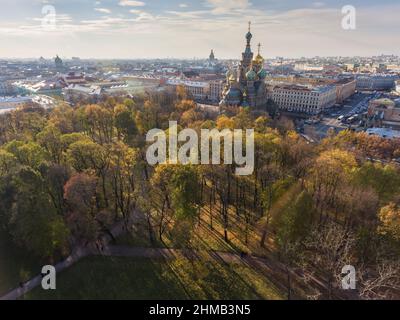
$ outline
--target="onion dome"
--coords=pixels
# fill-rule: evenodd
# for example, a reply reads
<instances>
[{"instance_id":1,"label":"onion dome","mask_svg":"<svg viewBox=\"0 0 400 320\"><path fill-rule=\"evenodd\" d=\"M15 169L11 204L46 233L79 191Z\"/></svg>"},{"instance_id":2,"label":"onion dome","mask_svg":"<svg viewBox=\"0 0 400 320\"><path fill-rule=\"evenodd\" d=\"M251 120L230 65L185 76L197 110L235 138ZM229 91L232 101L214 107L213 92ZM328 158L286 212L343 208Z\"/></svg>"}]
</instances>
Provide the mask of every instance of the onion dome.
<instances>
[{"instance_id":1,"label":"onion dome","mask_svg":"<svg viewBox=\"0 0 400 320\"><path fill-rule=\"evenodd\" d=\"M260 66L263 66L265 61L263 57L261 56L260 51L261 45L259 42L258 47L258 53L256 57L254 58L253 63Z\"/></svg>"},{"instance_id":2,"label":"onion dome","mask_svg":"<svg viewBox=\"0 0 400 320\"><path fill-rule=\"evenodd\" d=\"M247 72L246 75L246 79L249 81L255 81L257 77L257 73L253 70L251 70Z\"/></svg>"},{"instance_id":3,"label":"onion dome","mask_svg":"<svg viewBox=\"0 0 400 320\"><path fill-rule=\"evenodd\" d=\"M251 27L251 22L249 22L248 33L247 32L246 36L247 41L249 44L252 38Z\"/></svg>"},{"instance_id":4,"label":"onion dome","mask_svg":"<svg viewBox=\"0 0 400 320\"><path fill-rule=\"evenodd\" d=\"M261 69L258 73L258 77L261 79L265 79L267 75L267 71L265 69Z\"/></svg>"},{"instance_id":5,"label":"onion dome","mask_svg":"<svg viewBox=\"0 0 400 320\"><path fill-rule=\"evenodd\" d=\"M252 33L249 31L246 35L246 38L249 42L252 38Z\"/></svg>"},{"instance_id":6,"label":"onion dome","mask_svg":"<svg viewBox=\"0 0 400 320\"><path fill-rule=\"evenodd\" d=\"M265 60L264 59L259 53L254 59L253 62L255 64L263 66L261 65L263 65Z\"/></svg>"}]
</instances>

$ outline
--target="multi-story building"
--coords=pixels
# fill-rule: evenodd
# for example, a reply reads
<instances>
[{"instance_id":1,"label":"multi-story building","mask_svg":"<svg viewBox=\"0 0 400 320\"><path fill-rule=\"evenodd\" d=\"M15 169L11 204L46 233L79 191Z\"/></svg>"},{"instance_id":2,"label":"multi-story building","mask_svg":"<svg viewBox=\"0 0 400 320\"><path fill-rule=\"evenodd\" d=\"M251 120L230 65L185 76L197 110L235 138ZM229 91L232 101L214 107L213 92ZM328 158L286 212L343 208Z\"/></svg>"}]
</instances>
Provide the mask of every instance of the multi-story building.
<instances>
[{"instance_id":1,"label":"multi-story building","mask_svg":"<svg viewBox=\"0 0 400 320\"><path fill-rule=\"evenodd\" d=\"M167 79L166 84L170 86L175 86L175 87L180 85L184 86L188 93L192 95L194 99L200 101L204 101L209 99L209 93L210 87L209 82L191 81L184 80L180 79Z\"/></svg>"},{"instance_id":2,"label":"multi-story building","mask_svg":"<svg viewBox=\"0 0 400 320\"><path fill-rule=\"evenodd\" d=\"M72 84L62 90L64 96L67 101L72 102L78 101L81 99L95 101L102 95L111 95L128 94L132 89L126 81L114 81L110 82L99 82L87 84Z\"/></svg>"},{"instance_id":3,"label":"multi-story building","mask_svg":"<svg viewBox=\"0 0 400 320\"><path fill-rule=\"evenodd\" d=\"M341 79L335 78L313 77L308 77L296 76L290 75L292 76L283 76L267 77L267 83L273 84L292 84L310 86L324 86L331 85L336 87L336 103L341 104L355 93L356 89L356 81L353 77L339 78Z\"/></svg>"},{"instance_id":4,"label":"multi-story building","mask_svg":"<svg viewBox=\"0 0 400 320\"><path fill-rule=\"evenodd\" d=\"M52 108L56 104L56 100L51 97L43 95L29 95L31 96L15 97L0 97L0 114L11 111L17 108L22 105L27 104L31 104L31 103L35 104L44 108Z\"/></svg>"},{"instance_id":5,"label":"multi-story building","mask_svg":"<svg viewBox=\"0 0 400 320\"><path fill-rule=\"evenodd\" d=\"M225 85L225 81L221 80L214 80L209 82L209 100L211 100L213 102L218 102L222 99L222 95Z\"/></svg>"},{"instance_id":6,"label":"multi-story building","mask_svg":"<svg viewBox=\"0 0 400 320\"><path fill-rule=\"evenodd\" d=\"M368 124L377 127L383 127L400 128L400 99L394 100L385 98L383 99L376 99L371 101L369 105L368 114Z\"/></svg>"},{"instance_id":7,"label":"multi-story building","mask_svg":"<svg viewBox=\"0 0 400 320\"><path fill-rule=\"evenodd\" d=\"M322 66L311 65L307 63L301 62L296 62L294 68L295 71L323 71L324 69L324 67Z\"/></svg>"},{"instance_id":8,"label":"multi-story building","mask_svg":"<svg viewBox=\"0 0 400 320\"><path fill-rule=\"evenodd\" d=\"M7 96L15 94L15 88L7 81L1 81L0 84L0 96Z\"/></svg>"},{"instance_id":9,"label":"multi-story building","mask_svg":"<svg viewBox=\"0 0 400 320\"><path fill-rule=\"evenodd\" d=\"M331 84L335 86L336 86L336 103L341 104L350 97L355 94L356 88L356 80L353 78L345 78L336 81Z\"/></svg>"},{"instance_id":10,"label":"multi-story building","mask_svg":"<svg viewBox=\"0 0 400 320\"><path fill-rule=\"evenodd\" d=\"M391 90L393 89L395 85L395 81L399 79L399 77L394 75L389 75L382 74L378 75L361 75L357 76L357 90L374 91L380 91Z\"/></svg>"},{"instance_id":11,"label":"multi-story building","mask_svg":"<svg viewBox=\"0 0 400 320\"><path fill-rule=\"evenodd\" d=\"M336 101L336 87L331 85L327 86L321 86L317 87L294 85L287 85L283 84L281 85L272 86L267 90L268 94L268 97L274 101L280 109L286 111L313 114L319 114L334 105Z\"/></svg>"},{"instance_id":12,"label":"multi-story building","mask_svg":"<svg viewBox=\"0 0 400 320\"><path fill-rule=\"evenodd\" d=\"M89 85L72 84L62 90L63 96L64 94L64 99L69 102L72 103L83 100L91 101L92 102L96 102L102 93L102 88L99 86L91 85Z\"/></svg>"}]
</instances>

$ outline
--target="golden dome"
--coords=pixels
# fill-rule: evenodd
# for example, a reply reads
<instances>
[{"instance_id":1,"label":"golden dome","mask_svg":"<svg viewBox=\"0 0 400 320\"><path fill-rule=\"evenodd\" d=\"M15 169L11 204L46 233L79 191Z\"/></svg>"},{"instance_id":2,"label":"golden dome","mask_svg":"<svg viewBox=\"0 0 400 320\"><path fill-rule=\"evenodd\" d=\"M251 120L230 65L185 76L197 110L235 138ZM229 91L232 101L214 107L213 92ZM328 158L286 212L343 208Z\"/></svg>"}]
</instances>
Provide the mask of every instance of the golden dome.
<instances>
[{"instance_id":1,"label":"golden dome","mask_svg":"<svg viewBox=\"0 0 400 320\"><path fill-rule=\"evenodd\" d=\"M260 54L260 49L261 45L259 42L258 47L258 55L254 58L253 63L259 65L263 65L265 61L265 60Z\"/></svg>"},{"instance_id":2,"label":"golden dome","mask_svg":"<svg viewBox=\"0 0 400 320\"><path fill-rule=\"evenodd\" d=\"M254 57L253 63L260 65L263 65L265 60L264 59L259 53L255 58Z\"/></svg>"}]
</instances>

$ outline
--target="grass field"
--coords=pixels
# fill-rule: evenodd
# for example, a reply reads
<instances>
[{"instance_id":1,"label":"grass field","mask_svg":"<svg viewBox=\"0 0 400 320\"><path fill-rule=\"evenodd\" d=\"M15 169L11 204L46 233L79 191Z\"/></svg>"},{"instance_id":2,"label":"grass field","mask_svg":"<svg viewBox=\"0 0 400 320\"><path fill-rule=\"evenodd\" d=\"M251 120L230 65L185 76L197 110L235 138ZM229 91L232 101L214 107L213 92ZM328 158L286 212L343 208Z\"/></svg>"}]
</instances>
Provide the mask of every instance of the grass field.
<instances>
[{"instance_id":1,"label":"grass field","mask_svg":"<svg viewBox=\"0 0 400 320\"><path fill-rule=\"evenodd\" d=\"M245 266L231 265L222 265L209 262L194 262L182 257L172 261L156 261L148 259L116 258L102 257L91 257L83 260L76 265L60 274L57 279L57 290L47 291L37 288L26 295L24 299L280 299L284 297L264 276Z\"/></svg>"}]
</instances>

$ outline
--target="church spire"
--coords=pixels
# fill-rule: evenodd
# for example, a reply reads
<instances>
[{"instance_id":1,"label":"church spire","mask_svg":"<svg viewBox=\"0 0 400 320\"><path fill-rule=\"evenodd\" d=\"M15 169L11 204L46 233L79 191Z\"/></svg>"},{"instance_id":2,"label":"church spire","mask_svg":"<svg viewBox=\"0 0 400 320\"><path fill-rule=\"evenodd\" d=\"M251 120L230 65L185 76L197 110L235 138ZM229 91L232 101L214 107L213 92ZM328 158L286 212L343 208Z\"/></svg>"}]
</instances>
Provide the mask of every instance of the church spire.
<instances>
[{"instance_id":1,"label":"church spire","mask_svg":"<svg viewBox=\"0 0 400 320\"><path fill-rule=\"evenodd\" d=\"M251 41L252 37L251 28L251 21L249 21L248 24L248 33L246 35L247 44L246 47L246 53L249 54L251 53Z\"/></svg>"},{"instance_id":2,"label":"church spire","mask_svg":"<svg viewBox=\"0 0 400 320\"><path fill-rule=\"evenodd\" d=\"M248 40L248 44L249 43L252 37L251 30L251 21L249 21L248 24L248 33L246 35L246 39Z\"/></svg>"}]
</instances>

